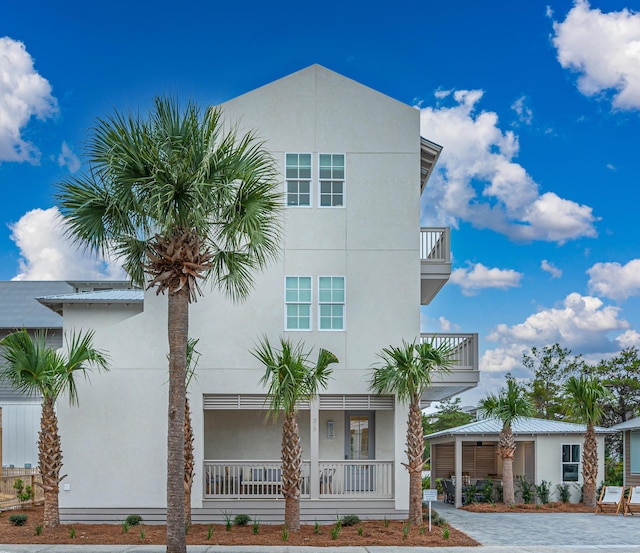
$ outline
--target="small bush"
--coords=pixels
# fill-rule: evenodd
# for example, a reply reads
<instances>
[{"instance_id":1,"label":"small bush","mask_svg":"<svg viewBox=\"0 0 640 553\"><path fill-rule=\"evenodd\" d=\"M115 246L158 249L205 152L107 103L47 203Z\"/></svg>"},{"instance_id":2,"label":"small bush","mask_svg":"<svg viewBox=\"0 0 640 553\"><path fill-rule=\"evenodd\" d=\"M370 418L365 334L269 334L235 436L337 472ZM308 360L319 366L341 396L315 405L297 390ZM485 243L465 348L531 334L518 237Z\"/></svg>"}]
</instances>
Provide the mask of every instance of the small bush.
<instances>
[{"instance_id":1,"label":"small bush","mask_svg":"<svg viewBox=\"0 0 640 553\"><path fill-rule=\"evenodd\" d=\"M69 530L69 538L74 539L76 538L76 532L74 527L72 525Z\"/></svg>"},{"instance_id":2,"label":"small bush","mask_svg":"<svg viewBox=\"0 0 640 553\"><path fill-rule=\"evenodd\" d=\"M42 536L43 529L43 525L36 525L35 530L36 535L40 536L41 534Z\"/></svg>"},{"instance_id":3,"label":"small bush","mask_svg":"<svg viewBox=\"0 0 640 553\"><path fill-rule=\"evenodd\" d=\"M288 535L289 535L288 531L286 527L283 527L282 533L281 536L283 542L287 542L288 540Z\"/></svg>"},{"instance_id":4,"label":"small bush","mask_svg":"<svg viewBox=\"0 0 640 553\"><path fill-rule=\"evenodd\" d=\"M133 515L128 515L125 520L125 521L130 527L139 525L142 521L143 520L142 516L135 514L131 514Z\"/></svg>"},{"instance_id":5,"label":"small bush","mask_svg":"<svg viewBox=\"0 0 640 553\"><path fill-rule=\"evenodd\" d=\"M26 514L11 514L8 519L11 524L15 526L23 526L27 523L28 517Z\"/></svg>"},{"instance_id":6,"label":"small bush","mask_svg":"<svg viewBox=\"0 0 640 553\"><path fill-rule=\"evenodd\" d=\"M536 495L541 504L545 504L549 503L549 499L551 491L550 486L550 482L542 480L541 484L535 486L536 491Z\"/></svg>"},{"instance_id":7,"label":"small bush","mask_svg":"<svg viewBox=\"0 0 640 553\"><path fill-rule=\"evenodd\" d=\"M341 529L341 525L337 524L331 529L330 536L331 534L331 540L336 540L338 537L340 533Z\"/></svg>"},{"instance_id":8,"label":"small bush","mask_svg":"<svg viewBox=\"0 0 640 553\"><path fill-rule=\"evenodd\" d=\"M22 479L18 478L14 482L13 486L17 499L22 503L29 501L33 498L33 493L32 489L30 485L25 486Z\"/></svg>"},{"instance_id":9,"label":"small bush","mask_svg":"<svg viewBox=\"0 0 640 553\"><path fill-rule=\"evenodd\" d=\"M212 525L209 525L207 529L207 540L210 540L212 536L214 528Z\"/></svg>"},{"instance_id":10,"label":"small bush","mask_svg":"<svg viewBox=\"0 0 640 553\"><path fill-rule=\"evenodd\" d=\"M521 496L522 500L524 504L530 504L534 497L535 491L535 485L531 482L527 481L524 476L520 475L516 481L516 486Z\"/></svg>"},{"instance_id":11,"label":"small bush","mask_svg":"<svg viewBox=\"0 0 640 553\"><path fill-rule=\"evenodd\" d=\"M260 532L259 531L260 523L258 519L254 519L253 522L252 526L253 534L256 535Z\"/></svg>"},{"instance_id":12,"label":"small bush","mask_svg":"<svg viewBox=\"0 0 640 553\"><path fill-rule=\"evenodd\" d=\"M250 521L251 523L251 518L249 515L245 514L237 514L234 519L234 523L236 526L240 526L242 527L246 526Z\"/></svg>"},{"instance_id":13,"label":"small bush","mask_svg":"<svg viewBox=\"0 0 640 553\"><path fill-rule=\"evenodd\" d=\"M130 528L129 524L125 521L122 523L122 527L123 533L128 533Z\"/></svg>"},{"instance_id":14,"label":"small bush","mask_svg":"<svg viewBox=\"0 0 640 553\"><path fill-rule=\"evenodd\" d=\"M354 526L359 523L360 523L360 518L356 515L345 515L342 519L341 524L342 522L342 526Z\"/></svg>"},{"instance_id":15,"label":"small bush","mask_svg":"<svg viewBox=\"0 0 640 553\"><path fill-rule=\"evenodd\" d=\"M450 531L448 526L444 526L446 527L443 527L442 532L443 539L447 540L450 536Z\"/></svg>"},{"instance_id":16,"label":"small bush","mask_svg":"<svg viewBox=\"0 0 640 553\"><path fill-rule=\"evenodd\" d=\"M315 534L319 534L320 533L320 529L319 524L316 518L314 525L314 532Z\"/></svg>"},{"instance_id":17,"label":"small bush","mask_svg":"<svg viewBox=\"0 0 640 553\"><path fill-rule=\"evenodd\" d=\"M403 539L406 540L409 534L410 529L410 525L408 521L403 525Z\"/></svg>"},{"instance_id":18,"label":"small bush","mask_svg":"<svg viewBox=\"0 0 640 553\"><path fill-rule=\"evenodd\" d=\"M357 535L359 536L363 536L363 527L364 526L360 525L357 530Z\"/></svg>"},{"instance_id":19,"label":"small bush","mask_svg":"<svg viewBox=\"0 0 640 553\"><path fill-rule=\"evenodd\" d=\"M557 484L556 486L560 499L562 503L568 503L570 499L570 488L568 483L563 483L565 484Z\"/></svg>"}]
</instances>

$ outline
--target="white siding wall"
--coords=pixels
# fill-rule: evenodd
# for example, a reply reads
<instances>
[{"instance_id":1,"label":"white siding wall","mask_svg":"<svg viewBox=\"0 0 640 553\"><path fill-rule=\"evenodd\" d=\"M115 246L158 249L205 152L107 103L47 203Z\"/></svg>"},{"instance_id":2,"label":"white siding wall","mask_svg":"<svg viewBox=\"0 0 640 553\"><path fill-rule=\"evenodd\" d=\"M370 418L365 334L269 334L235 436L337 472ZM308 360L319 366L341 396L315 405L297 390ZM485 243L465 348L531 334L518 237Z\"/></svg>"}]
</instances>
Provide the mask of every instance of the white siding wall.
<instances>
[{"instance_id":1,"label":"white siding wall","mask_svg":"<svg viewBox=\"0 0 640 553\"><path fill-rule=\"evenodd\" d=\"M23 403L5 403L1 405L2 411L2 466L24 467L27 463L34 467L38 466L38 451L37 444L41 413L40 404L29 402Z\"/></svg>"}]
</instances>

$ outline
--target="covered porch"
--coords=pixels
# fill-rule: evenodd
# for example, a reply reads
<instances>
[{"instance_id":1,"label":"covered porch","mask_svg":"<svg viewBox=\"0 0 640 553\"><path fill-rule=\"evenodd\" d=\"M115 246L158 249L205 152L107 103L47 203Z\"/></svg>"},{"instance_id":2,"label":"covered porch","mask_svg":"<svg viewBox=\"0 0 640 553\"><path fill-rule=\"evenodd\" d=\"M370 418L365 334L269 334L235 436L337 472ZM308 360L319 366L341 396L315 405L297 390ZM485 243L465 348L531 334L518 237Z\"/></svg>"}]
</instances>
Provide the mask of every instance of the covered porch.
<instances>
[{"instance_id":1,"label":"covered porch","mask_svg":"<svg viewBox=\"0 0 640 553\"><path fill-rule=\"evenodd\" d=\"M396 471L403 468L396 462L395 401L394 396L333 396L325 395L312 402L299 405L298 422L302 450L301 481L301 500L393 500L395 496ZM211 395L203 397L204 458L202 464L202 491L203 505L223 504L230 501L282 500L282 465L281 461L282 417L275 420L267 416L264 395Z\"/></svg>"}]
</instances>

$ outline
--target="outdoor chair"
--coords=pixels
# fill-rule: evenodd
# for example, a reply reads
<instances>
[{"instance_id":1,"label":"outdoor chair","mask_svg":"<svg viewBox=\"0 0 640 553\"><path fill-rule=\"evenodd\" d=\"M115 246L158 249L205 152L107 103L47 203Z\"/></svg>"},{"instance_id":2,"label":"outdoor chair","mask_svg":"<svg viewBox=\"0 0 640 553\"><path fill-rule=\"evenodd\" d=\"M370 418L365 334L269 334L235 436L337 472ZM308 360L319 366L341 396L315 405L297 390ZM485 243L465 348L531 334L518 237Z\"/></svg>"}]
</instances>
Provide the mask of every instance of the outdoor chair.
<instances>
[{"instance_id":1,"label":"outdoor chair","mask_svg":"<svg viewBox=\"0 0 640 553\"><path fill-rule=\"evenodd\" d=\"M443 479L442 481L444 500L445 503L455 504L455 492L453 484L451 480Z\"/></svg>"},{"instance_id":2,"label":"outdoor chair","mask_svg":"<svg viewBox=\"0 0 640 553\"><path fill-rule=\"evenodd\" d=\"M320 494L333 494L332 487L333 481L333 477L336 471L336 468L328 468L321 470L319 475L320 489Z\"/></svg>"},{"instance_id":3,"label":"outdoor chair","mask_svg":"<svg viewBox=\"0 0 640 553\"><path fill-rule=\"evenodd\" d=\"M627 498L622 501L624 501L623 508L624 506L623 514L626 515L628 514L633 515L635 509L635 512L640 513L640 486L631 486L629 490L629 494Z\"/></svg>"},{"instance_id":4,"label":"outdoor chair","mask_svg":"<svg viewBox=\"0 0 640 553\"><path fill-rule=\"evenodd\" d=\"M624 486L603 486L599 500L596 501L596 509L595 514L601 513L605 514L604 507L612 507L612 512L615 507L615 514L618 515L620 510L623 506L624 498Z\"/></svg>"}]
</instances>

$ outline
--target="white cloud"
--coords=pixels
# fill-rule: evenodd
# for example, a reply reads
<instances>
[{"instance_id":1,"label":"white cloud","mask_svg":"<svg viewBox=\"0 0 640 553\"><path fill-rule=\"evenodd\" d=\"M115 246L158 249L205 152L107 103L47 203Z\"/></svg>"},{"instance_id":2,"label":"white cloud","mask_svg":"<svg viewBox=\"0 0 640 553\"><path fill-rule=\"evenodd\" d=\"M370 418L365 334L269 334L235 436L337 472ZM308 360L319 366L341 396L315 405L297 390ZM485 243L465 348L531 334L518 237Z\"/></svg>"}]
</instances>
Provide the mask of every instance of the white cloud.
<instances>
[{"instance_id":1,"label":"white cloud","mask_svg":"<svg viewBox=\"0 0 640 553\"><path fill-rule=\"evenodd\" d=\"M497 342L502 345L519 344L525 347L550 345L557 342L578 353L607 352L616 347L608 335L629 327L628 321L620 318L620 308L612 306L606 306L601 299L591 296L583 296L577 293L570 293L564 300L562 306L555 308L545 308L530 316L522 323L511 326L500 324L488 336L488 340Z\"/></svg>"},{"instance_id":2,"label":"white cloud","mask_svg":"<svg viewBox=\"0 0 640 553\"><path fill-rule=\"evenodd\" d=\"M557 58L563 68L570 69L579 74L577 85L581 93L587 96L593 96L609 93L613 93L612 106L617 109L640 109L640 15L627 9L617 12L604 13L598 9L591 9L588 0L576 0L563 23L553 23L555 33L553 43L557 50Z\"/></svg>"},{"instance_id":3,"label":"white cloud","mask_svg":"<svg viewBox=\"0 0 640 553\"><path fill-rule=\"evenodd\" d=\"M544 259L541 263L541 269L551 274L552 278L560 278L563 274L562 270L558 269L554 264Z\"/></svg>"},{"instance_id":4,"label":"white cloud","mask_svg":"<svg viewBox=\"0 0 640 553\"><path fill-rule=\"evenodd\" d=\"M606 168L610 170L616 172L614 171L618 171L617 170L616 166L610 163L609 162L606 166Z\"/></svg>"},{"instance_id":5,"label":"white cloud","mask_svg":"<svg viewBox=\"0 0 640 553\"><path fill-rule=\"evenodd\" d=\"M608 298L621 301L627 299L628 297L640 295L640 259L635 259L630 261L625 265L615 262L597 263L586 271L590 278L588 285L590 292Z\"/></svg>"},{"instance_id":6,"label":"white cloud","mask_svg":"<svg viewBox=\"0 0 640 553\"><path fill-rule=\"evenodd\" d=\"M491 288L506 289L512 287L518 287L523 274L511 269L489 268L480 263L475 264L471 264L466 268L458 268L453 271L450 278L451 282L461 287L464 295L475 295L480 289Z\"/></svg>"},{"instance_id":7,"label":"white cloud","mask_svg":"<svg viewBox=\"0 0 640 553\"><path fill-rule=\"evenodd\" d=\"M452 107L426 107L421 109L421 130L423 135L444 146L437 169L423 194L424 210L439 224L457 227L459 221L467 221L480 228L488 228L506 235L515 240L525 241L540 240L562 243L585 236L596 237L592 208L562 198L551 192L540 194L538 185L521 165L513 161L519 150L518 138L511 130L503 131L498 127L498 115L493 112L476 112L476 105L483 96L482 90L460 90L456 91L440 91L440 101L455 101Z\"/></svg>"},{"instance_id":8,"label":"white cloud","mask_svg":"<svg viewBox=\"0 0 640 553\"><path fill-rule=\"evenodd\" d=\"M436 319L430 317L421 309L421 332L432 332L436 331L441 332L460 332L460 326L446 319L445 317L441 316Z\"/></svg>"},{"instance_id":9,"label":"white cloud","mask_svg":"<svg viewBox=\"0 0 640 553\"><path fill-rule=\"evenodd\" d=\"M622 335L618 336L616 340L619 345L620 349L624 349L632 347L636 347L640 348L640 333L634 330L629 330L625 331Z\"/></svg>"},{"instance_id":10,"label":"white cloud","mask_svg":"<svg viewBox=\"0 0 640 553\"><path fill-rule=\"evenodd\" d=\"M57 100L52 96L50 83L35 71L33 61L24 44L8 37L0 37L0 162L9 161L38 163L40 154L36 146L22 138L21 132L33 116L43 121L57 113Z\"/></svg>"},{"instance_id":11,"label":"white cloud","mask_svg":"<svg viewBox=\"0 0 640 553\"><path fill-rule=\"evenodd\" d=\"M65 141L62 143L61 152L57 159L59 166L62 167L67 166L70 172L73 173L77 172L80 169L81 163L79 159Z\"/></svg>"},{"instance_id":12,"label":"white cloud","mask_svg":"<svg viewBox=\"0 0 640 553\"><path fill-rule=\"evenodd\" d=\"M517 114L519 122L527 125L531 125L533 118L533 112L531 108L526 104L527 100L528 100L526 96L522 96L515 101L511 106L511 109Z\"/></svg>"},{"instance_id":13,"label":"white cloud","mask_svg":"<svg viewBox=\"0 0 640 553\"><path fill-rule=\"evenodd\" d=\"M93 280L127 278L117 263L99 260L85 251L81 251L64 236L62 218L56 206L47 210L35 209L23 215L17 223L10 225L12 233L11 238L20 250L21 258L19 262L21 272L12 280L45 280L88 279Z\"/></svg>"}]
</instances>

